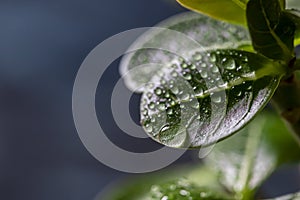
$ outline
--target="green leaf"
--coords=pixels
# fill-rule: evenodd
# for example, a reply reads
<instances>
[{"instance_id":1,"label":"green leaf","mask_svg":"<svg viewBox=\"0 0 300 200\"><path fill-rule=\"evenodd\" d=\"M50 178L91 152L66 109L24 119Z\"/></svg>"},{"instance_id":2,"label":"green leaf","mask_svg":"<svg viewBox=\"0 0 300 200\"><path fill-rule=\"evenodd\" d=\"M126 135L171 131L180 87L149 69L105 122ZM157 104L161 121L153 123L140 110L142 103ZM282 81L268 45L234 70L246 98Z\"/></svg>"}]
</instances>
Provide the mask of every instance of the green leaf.
<instances>
[{"instance_id":1,"label":"green leaf","mask_svg":"<svg viewBox=\"0 0 300 200\"><path fill-rule=\"evenodd\" d=\"M144 88L144 84L149 82L153 75L165 64L184 56L195 48L212 49L238 48L251 50L251 42L248 30L242 27L215 20L205 16L190 12L177 15L155 26L163 27L168 29L151 30L142 35L128 50L129 53L122 59L120 66L120 72L124 79L127 87L132 90L138 92L142 92ZM141 49L136 51L132 52L133 49Z\"/></svg>"},{"instance_id":2,"label":"green leaf","mask_svg":"<svg viewBox=\"0 0 300 200\"><path fill-rule=\"evenodd\" d=\"M295 26L294 24L282 9L279 0L250 0L247 5L247 20L250 33L252 39L252 43L255 50L264 55L272 59L280 59L288 62L292 59L293 55L294 46L293 45L294 40Z\"/></svg>"},{"instance_id":3,"label":"green leaf","mask_svg":"<svg viewBox=\"0 0 300 200\"><path fill-rule=\"evenodd\" d=\"M190 193L192 195L200 197L201 191L203 197L204 195L216 197L220 196L229 199L227 193L222 189L224 189L218 182L217 178L218 178L212 169L202 165L194 165L192 166L178 167L174 169L170 169L157 172L146 175L140 175L137 177L122 181L121 183L114 185L113 189L109 189L103 193L98 199L112 200L148 200L157 199L161 200L164 195L173 196L180 194L180 190L183 189ZM182 196L183 197L179 199L184 199L186 197Z\"/></svg>"},{"instance_id":4,"label":"green leaf","mask_svg":"<svg viewBox=\"0 0 300 200\"><path fill-rule=\"evenodd\" d=\"M297 29L296 30L294 41L294 46L296 46L300 44L300 11L295 9L290 9L292 10L286 10L284 11L287 16L293 21Z\"/></svg>"},{"instance_id":5,"label":"green leaf","mask_svg":"<svg viewBox=\"0 0 300 200\"><path fill-rule=\"evenodd\" d=\"M279 197L272 199L267 199L270 200L299 200L300 198L300 192L297 192L299 193L284 195L286 196Z\"/></svg>"},{"instance_id":6,"label":"green leaf","mask_svg":"<svg viewBox=\"0 0 300 200\"><path fill-rule=\"evenodd\" d=\"M220 180L225 187L230 191L234 192L239 196L248 197L248 198L254 195L255 190L274 170L279 164L295 161L300 162L300 148L291 136L280 117L274 113L264 112L256 117L253 121L237 134L230 138L217 144L209 156L205 160L207 165L215 169L220 176Z\"/></svg>"},{"instance_id":7,"label":"green leaf","mask_svg":"<svg viewBox=\"0 0 300 200\"><path fill-rule=\"evenodd\" d=\"M245 14L246 6L248 0L177 0L181 5L189 9L209 16L214 18L231 22L245 25L246 23L246 18Z\"/></svg>"},{"instance_id":8,"label":"green leaf","mask_svg":"<svg viewBox=\"0 0 300 200\"><path fill-rule=\"evenodd\" d=\"M182 179L178 179L180 180L173 181L158 185L153 185L150 192L149 193L145 195L143 199L148 200L191 200L189 199L196 200L224 200L228 199L229 200L229 198L225 197L217 192L206 188L200 187L194 184L191 184L188 180Z\"/></svg>"},{"instance_id":9,"label":"green leaf","mask_svg":"<svg viewBox=\"0 0 300 200\"><path fill-rule=\"evenodd\" d=\"M152 79L144 91L141 101L141 122L145 130L152 138L158 142L171 147L185 147L194 148L211 144L231 135L240 129L254 117L258 111L262 109L270 99L275 90L284 71L280 63L272 61L262 56L256 54L238 50L226 50L204 51L199 50L191 53L186 59L175 60L161 69Z\"/></svg>"}]
</instances>

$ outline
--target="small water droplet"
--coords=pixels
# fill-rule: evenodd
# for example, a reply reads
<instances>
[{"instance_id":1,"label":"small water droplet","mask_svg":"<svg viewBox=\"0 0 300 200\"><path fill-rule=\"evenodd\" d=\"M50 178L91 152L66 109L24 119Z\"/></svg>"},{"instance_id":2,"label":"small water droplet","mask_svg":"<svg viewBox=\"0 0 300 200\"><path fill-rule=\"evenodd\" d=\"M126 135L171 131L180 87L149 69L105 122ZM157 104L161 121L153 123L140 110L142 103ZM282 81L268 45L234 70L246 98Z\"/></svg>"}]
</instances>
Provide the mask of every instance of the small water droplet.
<instances>
[{"instance_id":1,"label":"small water droplet","mask_svg":"<svg viewBox=\"0 0 300 200\"><path fill-rule=\"evenodd\" d=\"M178 88L174 86L171 90L175 95L179 93L179 89Z\"/></svg>"},{"instance_id":2,"label":"small water droplet","mask_svg":"<svg viewBox=\"0 0 300 200\"><path fill-rule=\"evenodd\" d=\"M215 54L211 54L210 57L210 61L214 63L214 61L215 63L217 59Z\"/></svg>"},{"instance_id":3,"label":"small water droplet","mask_svg":"<svg viewBox=\"0 0 300 200\"><path fill-rule=\"evenodd\" d=\"M211 100L215 103L221 103L222 99L222 97L218 94L211 94Z\"/></svg>"},{"instance_id":4,"label":"small water droplet","mask_svg":"<svg viewBox=\"0 0 300 200\"><path fill-rule=\"evenodd\" d=\"M192 78L191 74L189 73L185 73L184 78L187 80L191 80Z\"/></svg>"},{"instance_id":5,"label":"small water droplet","mask_svg":"<svg viewBox=\"0 0 300 200\"><path fill-rule=\"evenodd\" d=\"M160 103L158 104L158 108L160 111L164 111L165 109L165 104L164 103Z\"/></svg>"},{"instance_id":6,"label":"small water droplet","mask_svg":"<svg viewBox=\"0 0 300 200\"><path fill-rule=\"evenodd\" d=\"M219 73L219 71L218 67L214 66L211 68L211 71L214 73Z\"/></svg>"},{"instance_id":7,"label":"small water droplet","mask_svg":"<svg viewBox=\"0 0 300 200\"><path fill-rule=\"evenodd\" d=\"M189 66L185 63L183 63L182 66L183 69L185 69Z\"/></svg>"},{"instance_id":8,"label":"small water droplet","mask_svg":"<svg viewBox=\"0 0 300 200\"><path fill-rule=\"evenodd\" d=\"M185 94L181 95L180 99L183 101L185 101L189 100L190 96L188 93L183 93Z\"/></svg>"},{"instance_id":9,"label":"small water droplet","mask_svg":"<svg viewBox=\"0 0 300 200\"><path fill-rule=\"evenodd\" d=\"M170 74L174 77L177 77L178 75L178 73L174 71Z\"/></svg>"},{"instance_id":10,"label":"small water droplet","mask_svg":"<svg viewBox=\"0 0 300 200\"><path fill-rule=\"evenodd\" d=\"M149 109L153 110L155 108L155 104L156 103L152 102L148 105Z\"/></svg>"},{"instance_id":11,"label":"small water droplet","mask_svg":"<svg viewBox=\"0 0 300 200\"><path fill-rule=\"evenodd\" d=\"M152 132L153 131L153 127L151 125L147 124L145 127L145 130L148 132Z\"/></svg>"},{"instance_id":12,"label":"small water droplet","mask_svg":"<svg viewBox=\"0 0 300 200\"><path fill-rule=\"evenodd\" d=\"M192 56L195 61L200 61L202 59L202 55L198 52L197 52Z\"/></svg>"},{"instance_id":13,"label":"small water droplet","mask_svg":"<svg viewBox=\"0 0 300 200\"><path fill-rule=\"evenodd\" d=\"M205 68L207 67L206 63L202 63L201 62L200 67Z\"/></svg>"},{"instance_id":14,"label":"small water droplet","mask_svg":"<svg viewBox=\"0 0 300 200\"><path fill-rule=\"evenodd\" d=\"M146 109L142 111L142 114L145 116L149 115L148 114L148 110Z\"/></svg>"},{"instance_id":15,"label":"small water droplet","mask_svg":"<svg viewBox=\"0 0 300 200\"><path fill-rule=\"evenodd\" d=\"M148 92L147 95L148 98L151 98L153 96L152 93Z\"/></svg>"},{"instance_id":16,"label":"small water droplet","mask_svg":"<svg viewBox=\"0 0 300 200\"><path fill-rule=\"evenodd\" d=\"M168 196L164 196L160 199L163 200L168 200L169 199Z\"/></svg>"},{"instance_id":17,"label":"small water droplet","mask_svg":"<svg viewBox=\"0 0 300 200\"><path fill-rule=\"evenodd\" d=\"M162 93L162 89L158 88L156 89L154 90L156 91L154 91L156 95L161 95Z\"/></svg>"},{"instance_id":18,"label":"small water droplet","mask_svg":"<svg viewBox=\"0 0 300 200\"><path fill-rule=\"evenodd\" d=\"M237 94L238 98L239 97L243 94L242 93L240 90Z\"/></svg>"},{"instance_id":19,"label":"small water droplet","mask_svg":"<svg viewBox=\"0 0 300 200\"><path fill-rule=\"evenodd\" d=\"M234 70L236 68L236 64L234 59L227 59L223 62L221 63L223 64L225 69L230 70Z\"/></svg>"},{"instance_id":20,"label":"small water droplet","mask_svg":"<svg viewBox=\"0 0 300 200\"><path fill-rule=\"evenodd\" d=\"M192 64L190 67L191 70L195 70L196 69L196 65Z\"/></svg>"},{"instance_id":21,"label":"small water droplet","mask_svg":"<svg viewBox=\"0 0 300 200\"><path fill-rule=\"evenodd\" d=\"M200 73L202 78L207 78L208 77L208 73L205 71L203 71Z\"/></svg>"},{"instance_id":22,"label":"small water droplet","mask_svg":"<svg viewBox=\"0 0 300 200\"><path fill-rule=\"evenodd\" d=\"M181 190L179 191L180 195L184 196L188 196L189 194L189 192L185 190Z\"/></svg>"}]
</instances>

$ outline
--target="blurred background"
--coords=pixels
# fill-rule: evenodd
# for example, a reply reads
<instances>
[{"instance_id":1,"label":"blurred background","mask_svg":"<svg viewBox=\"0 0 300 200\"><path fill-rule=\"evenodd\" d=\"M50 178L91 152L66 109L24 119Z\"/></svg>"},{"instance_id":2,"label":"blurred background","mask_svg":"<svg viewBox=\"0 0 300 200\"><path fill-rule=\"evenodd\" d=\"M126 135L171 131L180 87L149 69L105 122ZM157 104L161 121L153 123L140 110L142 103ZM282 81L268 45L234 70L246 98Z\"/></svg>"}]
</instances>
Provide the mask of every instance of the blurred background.
<instances>
[{"instance_id":1,"label":"blurred background","mask_svg":"<svg viewBox=\"0 0 300 200\"><path fill-rule=\"evenodd\" d=\"M133 0L129 1L119 0L102 1L64 0L40 1L28 0L1 0L0 5L0 115L0 199L13 200L69 200L88 200L93 199L104 189L119 180L131 176L135 177L139 175L130 175L110 169L93 158L83 146L78 136L73 122L72 111L72 89L76 74L82 62L91 50L101 42L114 34L134 28L152 26L173 15L185 11L174 0L155 0L149 1ZM127 136L115 125L110 109L110 97L114 85L120 77L118 71L119 60L116 60L109 68L100 82L96 100L99 121L111 140L122 148L136 152L145 152L161 147L149 139L138 139ZM290 166L285 166L271 177L263 187L264 191L271 196L293 192L300 189L299 176L296 172L297 168ZM133 95L130 107L133 119L138 123L139 95ZM190 162L198 162L197 152L189 151L174 164Z\"/></svg>"}]
</instances>

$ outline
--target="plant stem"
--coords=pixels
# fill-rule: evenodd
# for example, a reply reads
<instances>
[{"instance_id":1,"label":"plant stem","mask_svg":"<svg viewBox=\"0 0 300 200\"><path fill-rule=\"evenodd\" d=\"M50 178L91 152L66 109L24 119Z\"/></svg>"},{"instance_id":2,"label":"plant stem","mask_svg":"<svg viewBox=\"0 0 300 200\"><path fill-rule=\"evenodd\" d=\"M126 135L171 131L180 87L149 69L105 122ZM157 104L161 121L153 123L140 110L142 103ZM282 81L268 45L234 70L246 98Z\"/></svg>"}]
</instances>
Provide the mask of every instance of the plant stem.
<instances>
[{"instance_id":1,"label":"plant stem","mask_svg":"<svg viewBox=\"0 0 300 200\"><path fill-rule=\"evenodd\" d=\"M294 134L295 138L300 146L300 81L296 79L295 75L294 74L289 77L290 78L283 79L278 87L278 88L273 97L271 102L282 117L285 121L287 125Z\"/></svg>"}]
</instances>

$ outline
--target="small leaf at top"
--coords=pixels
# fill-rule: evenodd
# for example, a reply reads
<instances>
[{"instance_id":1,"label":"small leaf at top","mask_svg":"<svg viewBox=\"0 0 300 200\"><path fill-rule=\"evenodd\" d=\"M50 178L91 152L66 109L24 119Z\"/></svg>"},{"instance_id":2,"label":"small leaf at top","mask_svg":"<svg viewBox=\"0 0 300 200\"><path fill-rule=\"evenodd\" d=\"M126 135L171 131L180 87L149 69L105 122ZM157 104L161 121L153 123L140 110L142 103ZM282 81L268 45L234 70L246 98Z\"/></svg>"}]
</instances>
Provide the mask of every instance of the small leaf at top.
<instances>
[{"instance_id":1,"label":"small leaf at top","mask_svg":"<svg viewBox=\"0 0 300 200\"><path fill-rule=\"evenodd\" d=\"M293 47L294 38L295 26L292 20L283 12L279 0L250 0L247 5L247 18L248 26L252 40L252 43L255 50L269 58L274 59L280 60L280 59L288 62L292 59L293 55L294 45Z\"/></svg>"},{"instance_id":2,"label":"small leaf at top","mask_svg":"<svg viewBox=\"0 0 300 200\"><path fill-rule=\"evenodd\" d=\"M262 109L270 99L275 90L284 71L278 61L274 62L262 56L256 54L238 50L226 50L204 51L199 51L191 52L191 56L179 60L175 60L164 67L153 77L148 85L145 89L141 101L141 122L146 132L155 140L165 145L173 147L188 147L193 148L208 145L218 141L234 133L240 129L254 117L258 111Z\"/></svg>"},{"instance_id":3,"label":"small leaf at top","mask_svg":"<svg viewBox=\"0 0 300 200\"><path fill-rule=\"evenodd\" d=\"M248 0L177 0L181 5L191 10L204 14L214 18L231 22L245 25L246 23L246 15L245 17L246 4Z\"/></svg>"},{"instance_id":4,"label":"small leaf at top","mask_svg":"<svg viewBox=\"0 0 300 200\"><path fill-rule=\"evenodd\" d=\"M129 53L123 57L120 66L120 72L123 77L128 88L136 92L142 92L144 88L144 84L149 82L152 77L165 63L169 63L174 59L178 59L180 56L183 57L196 48L211 49L239 48L248 50L251 45L251 42L248 30L243 27L222 22L200 14L190 12L186 12L172 17L155 26L164 28L166 29L155 30L150 30L142 35L128 50ZM136 51L132 51L132 49L140 49Z\"/></svg>"},{"instance_id":5,"label":"small leaf at top","mask_svg":"<svg viewBox=\"0 0 300 200\"><path fill-rule=\"evenodd\" d=\"M220 180L227 189L239 195L252 195L256 188L275 170L278 165L289 162L300 162L300 149L295 140L293 139L281 118L276 113L263 112L248 125L237 134L230 138L217 144L209 156L205 160L208 167L211 167L216 170L216 173L220 175Z\"/></svg>"}]
</instances>

